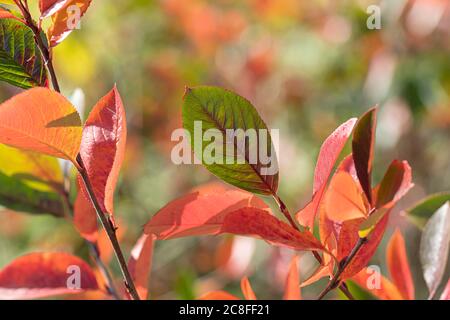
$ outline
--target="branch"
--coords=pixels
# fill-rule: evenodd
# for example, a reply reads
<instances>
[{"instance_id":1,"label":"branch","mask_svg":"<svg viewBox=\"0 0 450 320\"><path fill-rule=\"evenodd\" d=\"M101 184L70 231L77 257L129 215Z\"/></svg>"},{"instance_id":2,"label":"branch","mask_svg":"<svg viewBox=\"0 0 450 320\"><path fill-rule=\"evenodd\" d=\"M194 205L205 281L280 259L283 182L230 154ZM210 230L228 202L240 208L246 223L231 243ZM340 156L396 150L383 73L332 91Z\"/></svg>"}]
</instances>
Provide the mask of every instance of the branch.
<instances>
[{"instance_id":1,"label":"branch","mask_svg":"<svg viewBox=\"0 0 450 320\"><path fill-rule=\"evenodd\" d=\"M78 170L80 174L87 191L90 200L93 205L98 217L101 221L102 225L106 232L111 243L120 267L122 274L124 278L125 284L131 296L134 300L140 300L139 296L135 287L133 280L129 271L124 257L117 238L115 229L112 222L106 215L102 210L95 195L90 181L80 156L78 156L77 159L79 167Z\"/></svg>"},{"instance_id":2,"label":"branch","mask_svg":"<svg viewBox=\"0 0 450 320\"><path fill-rule=\"evenodd\" d=\"M285 204L278 195L274 193L272 195L276 202L280 210L283 214L288 220L293 228L301 232L303 231L303 227L302 226L297 224L293 219L286 205ZM355 300L354 299L344 282L343 283L339 285L339 288L345 296L351 300ZM323 261L322 257L321 257L317 251L312 251L312 253L315 258L318 262L318 263L322 265Z\"/></svg>"},{"instance_id":3,"label":"branch","mask_svg":"<svg viewBox=\"0 0 450 320\"><path fill-rule=\"evenodd\" d=\"M367 238L359 238L358 241L353 248L349 255L344 259L341 262L338 266L338 269L336 273L330 281L327 286L320 294L318 298L318 300L320 300L324 298L328 292L329 292L334 289L339 285L340 281L339 276L344 272L346 268L351 262L356 255L364 244L367 242Z\"/></svg>"}]
</instances>

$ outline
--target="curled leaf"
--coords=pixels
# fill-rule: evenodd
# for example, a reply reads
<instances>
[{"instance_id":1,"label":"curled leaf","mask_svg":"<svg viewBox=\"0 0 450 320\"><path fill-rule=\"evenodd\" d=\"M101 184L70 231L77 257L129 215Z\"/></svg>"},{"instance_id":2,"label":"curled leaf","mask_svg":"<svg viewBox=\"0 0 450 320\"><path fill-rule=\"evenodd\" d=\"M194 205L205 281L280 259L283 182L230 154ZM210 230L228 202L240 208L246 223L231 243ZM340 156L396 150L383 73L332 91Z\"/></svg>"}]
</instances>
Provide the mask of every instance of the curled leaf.
<instances>
[{"instance_id":1,"label":"curled leaf","mask_svg":"<svg viewBox=\"0 0 450 320\"><path fill-rule=\"evenodd\" d=\"M256 296L247 277L243 277L241 281L241 289L246 300L257 300Z\"/></svg>"},{"instance_id":2,"label":"curled leaf","mask_svg":"<svg viewBox=\"0 0 450 320\"><path fill-rule=\"evenodd\" d=\"M422 266L425 281L428 287L430 294L430 299L434 296L444 274L449 252L450 232L450 202L446 202L443 206L436 211L426 224L423 231L420 243L420 259Z\"/></svg>"},{"instance_id":3,"label":"curled leaf","mask_svg":"<svg viewBox=\"0 0 450 320\"><path fill-rule=\"evenodd\" d=\"M285 290L283 298L285 300L301 300L300 281L298 267L298 257L296 254L292 259L287 276L285 286Z\"/></svg>"},{"instance_id":4,"label":"curled leaf","mask_svg":"<svg viewBox=\"0 0 450 320\"><path fill-rule=\"evenodd\" d=\"M141 236L132 250L130 259L128 263L128 267L139 295L141 299L146 300L148 295L148 288L149 282L152 263L155 235L145 235L145 234Z\"/></svg>"}]
</instances>

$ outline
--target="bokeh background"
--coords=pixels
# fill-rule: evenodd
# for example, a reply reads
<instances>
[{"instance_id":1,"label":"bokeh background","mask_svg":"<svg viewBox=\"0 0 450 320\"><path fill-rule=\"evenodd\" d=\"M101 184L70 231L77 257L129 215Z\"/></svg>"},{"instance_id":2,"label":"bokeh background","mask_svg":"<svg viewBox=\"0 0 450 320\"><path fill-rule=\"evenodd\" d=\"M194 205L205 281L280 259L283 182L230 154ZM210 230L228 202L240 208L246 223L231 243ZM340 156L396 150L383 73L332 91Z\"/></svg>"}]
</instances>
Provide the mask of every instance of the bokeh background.
<instances>
[{"instance_id":1,"label":"bokeh background","mask_svg":"<svg viewBox=\"0 0 450 320\"><path fill-rule=\"evenodd\" d=\"M219 181L200 165L174 165L171 160L171 131L181 127L181 104L184 87L203 84L224 86L251 100L270 128L280 129L280 194L292 212L298 210L310 200L315 162L322 141L341 123L351 117L358 116L376 103L380 107L374 168L375 182L379 181L392 159L407 159L412 166L415 187L393 212L384 240L372 261L386 274L384 248L394 228L399 227L406 237L408 253L415 281L417 298L426 298L427 294L418 259L420 231L403 216L402 210L427 194L450 189L450 0L344 1L254 0L156 0L94 1L81 23L81 29L74 32L54 50L56 70L64 94L72 99L86 113L116 82L126 107L129 133L126 159L116 198L116 212L123 249L127 254L150 217L169 201L202 184ZM259 298L281 298L284 280L291 252L274 248L261 241L238 237L222 236L163 241L156 244L151 280L150 299L176 299L195 298L209 290L223 289L240 296L239 281L244 274L248 276ZM0 215L0 266L20 255L30 251L64 250L89 258L84 242L68 222L49 216L36 216L1 210ZM369 30L366 25L368 5L380 5L382 30ZM302 279L312 273L315 264L309 255L303 255L300 267ZM326 283L322 281L302 291L305 298L313 298ZM1 102L17 93L17 89L2 83L0 87ZM109 261L115 273L120 273L104 242L104 259Z\"/></svg>"}]
</instances>

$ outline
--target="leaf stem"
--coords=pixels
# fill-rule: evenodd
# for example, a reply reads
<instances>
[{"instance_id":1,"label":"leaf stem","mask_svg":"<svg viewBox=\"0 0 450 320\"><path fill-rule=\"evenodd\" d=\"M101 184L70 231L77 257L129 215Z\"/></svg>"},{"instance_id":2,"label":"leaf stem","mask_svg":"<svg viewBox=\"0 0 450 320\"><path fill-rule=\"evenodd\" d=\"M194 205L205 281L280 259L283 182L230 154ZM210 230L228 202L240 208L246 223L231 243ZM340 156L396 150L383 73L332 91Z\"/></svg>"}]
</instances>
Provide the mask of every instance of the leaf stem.
<instances>
[{"instance_id":1,"label":"leaf stem","mask_svg":"<svg viewBox=\"0 0 450 320\"><path fill-rule=\"evenodd\" d=\"M348 256L341 261L338 266L338 269L333 277L330 281L327 286L320 294L318 298L318 300L319 300L323 299L326 295L328 293L339 285L340 281L339 278L356 255L364 244L367 242L367 238L359 238L357 242Z\"/></svg>"},{"instance_id":2,"label":"leaf stem","mask_svg":"<svg viewBox=\"0 0 450 320\"><path fill-rule=\"evenodd\" d=\"M124 280L126 286L131 297L135 300L140 300L139 296L135 287L133 280L129 271L123 254L119 243L116 235L116 231L111 220L106 215L102 210L97 199L95 195L90 181L80 156L78 156L77 159L79 167L79 172L91 202L93 205L98 217L101 221L102 225L105 230L112 245L114 251L122 273Z\"/></svg>"}]
</instances>

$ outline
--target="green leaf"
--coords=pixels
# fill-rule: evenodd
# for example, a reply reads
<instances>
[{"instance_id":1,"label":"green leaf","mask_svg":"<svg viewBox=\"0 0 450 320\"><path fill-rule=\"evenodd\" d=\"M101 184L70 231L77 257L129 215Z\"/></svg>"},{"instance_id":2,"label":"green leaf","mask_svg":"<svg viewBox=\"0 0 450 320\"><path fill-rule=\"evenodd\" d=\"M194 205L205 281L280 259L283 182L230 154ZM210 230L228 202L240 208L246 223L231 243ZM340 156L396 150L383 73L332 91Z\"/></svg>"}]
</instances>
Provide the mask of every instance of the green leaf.
<instances>
[{"instance_id":1,"label":"green leaf","mask_svg":"<svg viewBox=\"0 0 450 320\"><path fill-rule=\"evenodd\" d=\"M447 202L437 210L429 220L425 226L422 235L420 243L420 259L422 266L425 281L428 287L430 293L429 298L432 298L437 290L444 275L449 252L450 236L450 202Z\"/></svg>"},{"instance_id":2,"label":"green leaf","mask_svg":"<svg viewBox=\"0 0 450 320\"><path fill-rule=\"evenodd\" d=\"M450 192L440 192L442 193L437 193L430 195L417 203L409 209L405 210L408 214L408 216L419 228L423 228L428 220L432 215L435 212L442 206L445 202L450 201Z\"/></svg>"},{"instance_id":3,"label":"green leaf","mask_svg":"<svg viewBox=\"0 0 450 320\"><path fill-rule=\"evenodd\" d=\"M216 87L205 87L186 88L183 106L183 126L190 134L192 147L196 156L208 170L223 180L235 186L251 192L268 195L276 194L278 186L278 166L274 149L272 143L272 138L265 124L252 104L242 97L232 92ZM232 133L237 135L237 139L232 138ZM214 137L207 135L215 131ZM242 129L237 131L231 130Z\"/></svg>"},{"instance_id":4,"label":"green leaf","mask_svg":"<svg viewBox=\"0 0 450 320\"><path fill-rule=\"evenodd\" d=\"M366 238L370 236L370 235L377 225L381 220L390 210L390 209L385 208L381 208L372 213L364 222L363 221L359 227L358 234L360 238Z\"/></svg>"},{"instance_id":5,"label":"green leaf","mask_svg":"<svg viewBox=\"0 0 450 320\"><path fill-rule=\"evenodd\" d=\"M34 42L34 36L32 31L22 23L14 19L0 19L0 80L7 82L15 86L26 89L36 86L45 86L47 81L47 74L41 54Z\"/></svg>"},{"instance_id":6,"label":"green leaf","mask_svg":"<svg viewBox=\"0 0 450 320\"><path fill-rule=\"evenodd\" d=\"M3 145L0 145L0 205L7 208L17 211L39 214L47 213L57 216L63 216L63 205L58 191L62 190L63 177L61 171L58 161L54 158L36 153L24 151Z\"/></svg>"}]
</instances>

